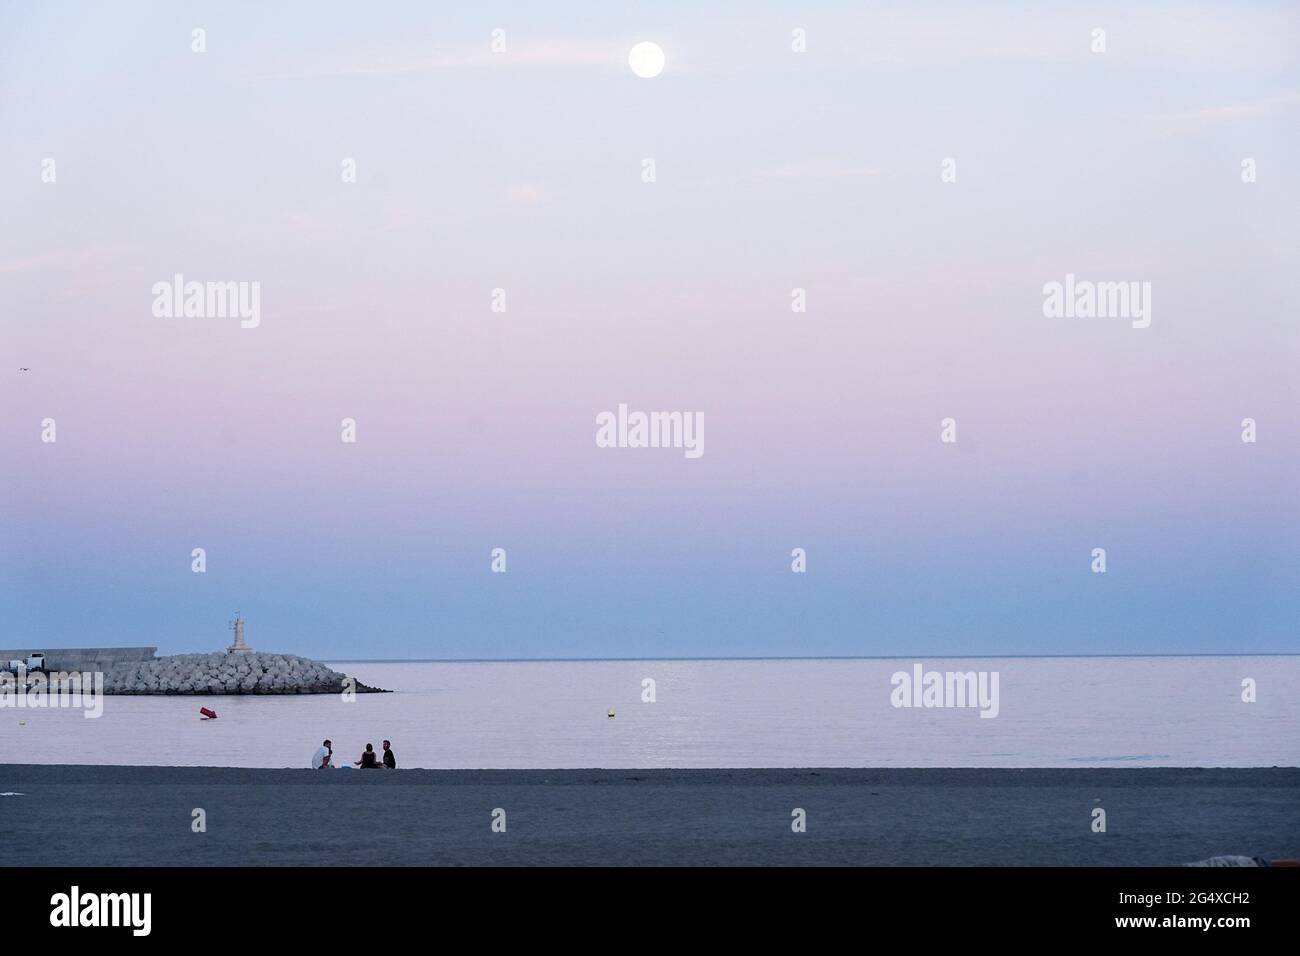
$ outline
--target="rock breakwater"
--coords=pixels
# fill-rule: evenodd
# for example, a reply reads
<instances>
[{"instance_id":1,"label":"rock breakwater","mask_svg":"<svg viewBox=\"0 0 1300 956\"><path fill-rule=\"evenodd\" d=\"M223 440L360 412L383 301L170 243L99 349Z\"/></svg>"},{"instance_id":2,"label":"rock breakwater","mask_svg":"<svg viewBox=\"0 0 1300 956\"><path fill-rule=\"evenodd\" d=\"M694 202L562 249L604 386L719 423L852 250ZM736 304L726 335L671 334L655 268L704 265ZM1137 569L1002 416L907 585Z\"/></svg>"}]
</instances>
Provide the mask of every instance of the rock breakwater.
<instances>
[{"instance_id":1,"label":"rock breakwater","mask_svg":"<svg viewBox=\"0 0 1300 956\"><path fill-rule=\"evenodd\" d=\"M116 695L256 695L341 693L348 688L358 693L376 693L384 691L355 681L321 663L300 656L259 652L233 653L165 655L151 660L116 663L104 671L104 693Z\"/></svg>"}]
</instances>

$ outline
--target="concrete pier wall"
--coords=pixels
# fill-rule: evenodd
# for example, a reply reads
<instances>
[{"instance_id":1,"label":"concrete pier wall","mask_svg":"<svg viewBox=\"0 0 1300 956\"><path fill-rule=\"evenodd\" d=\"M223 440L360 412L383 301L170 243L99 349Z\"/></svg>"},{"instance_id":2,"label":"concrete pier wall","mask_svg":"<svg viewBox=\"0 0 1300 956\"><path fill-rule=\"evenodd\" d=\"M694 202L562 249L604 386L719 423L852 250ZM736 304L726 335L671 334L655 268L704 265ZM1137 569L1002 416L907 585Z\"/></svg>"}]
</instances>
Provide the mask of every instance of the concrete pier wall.
<instances>
[{"instance_id":1,"label":"concrete pier wall","mask_svg":"<svg viewBox=\"0 0 1300 956\"><path fill-rule=\"evenodd\" d=\"M45 653L47 668L52 671L93 670L107 670L118 663L153 661L157 655L157 647L119 647L73 648L39 647L16 649L0 649L0 662L6 663L10 660L25 660L32 653Z\"/></svg>"}]
</instances>

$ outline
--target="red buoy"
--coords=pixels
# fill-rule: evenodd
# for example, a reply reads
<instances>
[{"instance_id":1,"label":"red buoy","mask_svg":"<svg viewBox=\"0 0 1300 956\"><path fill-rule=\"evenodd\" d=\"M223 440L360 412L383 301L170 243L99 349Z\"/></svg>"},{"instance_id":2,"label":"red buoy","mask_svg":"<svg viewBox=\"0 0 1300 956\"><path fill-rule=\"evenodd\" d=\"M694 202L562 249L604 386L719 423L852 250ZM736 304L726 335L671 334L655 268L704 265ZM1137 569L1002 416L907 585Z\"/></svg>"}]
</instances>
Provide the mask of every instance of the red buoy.
<instances>
[{"instance_id":1,"label":"red buoy","mask_svg":"<svg viewBox=\"0 0 1300 956\"><path fill-rule=\"evenodd\" d=\"M218 715L215 711L213 711L206 707L200 707L200 713L203 719L216 719Z\"/></svg>"}]
</instances>

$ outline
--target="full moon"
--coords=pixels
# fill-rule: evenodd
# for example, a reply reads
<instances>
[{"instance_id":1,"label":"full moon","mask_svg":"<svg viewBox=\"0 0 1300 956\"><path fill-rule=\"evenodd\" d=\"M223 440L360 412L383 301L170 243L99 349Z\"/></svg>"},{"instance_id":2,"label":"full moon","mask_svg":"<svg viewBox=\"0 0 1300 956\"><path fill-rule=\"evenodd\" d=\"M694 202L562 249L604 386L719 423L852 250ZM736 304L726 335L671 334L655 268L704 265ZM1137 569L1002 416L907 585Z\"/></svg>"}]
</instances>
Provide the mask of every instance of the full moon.
<instances>
[{"instance_id":1,"label":"full moon","mask_svg":"<svg viewBox=\"0 0 1300 956\"><path fill-rule=\"evenodd\" d=\"M665 62L665 54L661 47L655 43L647 41L636 43L630 50L628 58L629 67L636 76L645 79L654 78L662 72Z\"/></svg>"}]
</instances>

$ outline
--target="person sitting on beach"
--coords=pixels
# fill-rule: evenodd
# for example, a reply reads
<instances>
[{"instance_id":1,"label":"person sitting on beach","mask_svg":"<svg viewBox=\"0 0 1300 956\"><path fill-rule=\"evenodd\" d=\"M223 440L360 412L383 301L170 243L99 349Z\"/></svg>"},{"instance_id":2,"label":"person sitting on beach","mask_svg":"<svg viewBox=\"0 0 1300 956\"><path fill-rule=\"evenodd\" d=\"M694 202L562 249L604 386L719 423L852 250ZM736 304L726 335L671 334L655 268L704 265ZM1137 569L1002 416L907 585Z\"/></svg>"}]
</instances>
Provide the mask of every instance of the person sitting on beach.
<instances>
[{"instance_id":1,"label":"person sitting on beach","mask_svg":"<svg viewBox=\"0 0 1300 956\"><path fill-rule=\"evenodd\" d=\"M313 769L320 769L329 768L332 755L332 742L327 738L314 754L311 765Z\"/></svg>"},{"instance_id":2,"label":"person sitting on beach","mask_svg":"<svg viewBox=\"0 0 1300 956\"><path fill-rule=\"evenodd\" d=\"M394 753L391 749L391 744L389 740L384 740L382 745L383 747L383 766L387 769L396 769L397 766Z\"/></svg>"},{"instance_id":3,"label":"person sitting on beach","mask_svg":"<svg viewBox=\"0 0 1300 956\"><path fill-rule=\"evenodd\" d=\"M366 748L360 759L354 763L362 769L381 769L371 743L367 743Z\"/></svg>"}]
</instances>

